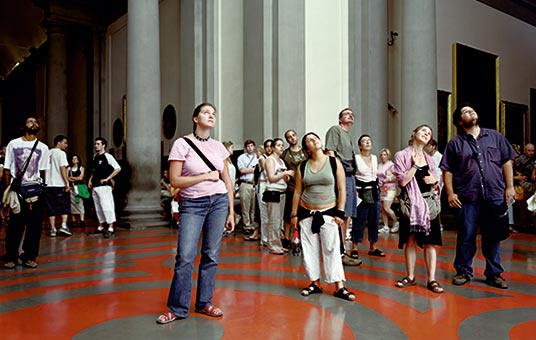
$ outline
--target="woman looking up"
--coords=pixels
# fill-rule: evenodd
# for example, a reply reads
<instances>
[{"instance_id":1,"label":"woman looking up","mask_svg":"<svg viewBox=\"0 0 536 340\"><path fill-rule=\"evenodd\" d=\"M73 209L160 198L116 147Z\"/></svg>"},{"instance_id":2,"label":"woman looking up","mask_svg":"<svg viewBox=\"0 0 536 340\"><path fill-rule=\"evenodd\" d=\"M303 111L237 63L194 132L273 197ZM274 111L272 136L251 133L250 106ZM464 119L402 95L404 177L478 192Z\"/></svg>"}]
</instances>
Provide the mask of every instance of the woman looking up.
<instances>
[{"instance_id":1,"label":"woman looking up","mask_svg":"<svg viewBox=\"0 0 536 340\"><path fill-rule=\"evenodd\" d=\"M195 303L195 311L213 317L220 317L224 314L221 309L214 306L212 301L219 254L223 234L221 227L225 225L228 231L232 232L234 228L233 189L229 174L227 158L229 153L222 143L209 137L216 122L216 109L212 104L202 103L195 108L192 118L193 122L193 133L175 141L169 156L170 168L170 181L174 188L180 188L181 201L179 214L178 245L173 277L167 303L169 311L159 316L156 321L159 325L188 317L192 288L192 278L194 261L197 255L198 242L202 233L201 256L198 272L197 289ZM212 170L203 160L199 153L203 153L216 170ZM198 148L198 152L189 144L186 138Z\"/></svg>"}]
</instances>

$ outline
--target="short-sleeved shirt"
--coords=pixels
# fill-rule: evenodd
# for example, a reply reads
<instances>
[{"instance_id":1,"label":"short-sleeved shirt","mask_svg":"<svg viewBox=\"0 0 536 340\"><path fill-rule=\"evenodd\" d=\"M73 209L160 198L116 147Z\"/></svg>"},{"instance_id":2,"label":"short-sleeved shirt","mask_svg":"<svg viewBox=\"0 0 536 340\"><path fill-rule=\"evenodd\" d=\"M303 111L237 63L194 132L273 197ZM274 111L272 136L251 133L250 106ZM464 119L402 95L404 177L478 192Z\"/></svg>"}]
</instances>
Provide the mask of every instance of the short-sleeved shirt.
<instances>
[{"instance_id":1,"label":"short-sleeved shirt","mask_svg":"<svg viewBox=\"0 0 536 340\"><path fill-rule=\"evenodd\" d=\"M481 128L479 136L476 139L463 131L452 139L448 143L442 158L441 165L441 170L453 173L453 185L454 191L463 201L470 202L475 202L482 199L489 201L504 199L504 192L506 186L502 168L505 163L515 158L516 154L511 145L503 135L494 130Z\"/></svg>"},{"instance_id":2,"label":"short-sleeved shirt","mask_svg":"<svg viewBox=\"0 0 536 340\"><path fill-rule=\"evenodd\" d=\"M67 168L69 164L68 163L66 153L62 150L58 148L54 148L49 151L49 167L46 173L45 179L48 187L64 187L68 185L62 175L61 171L61 167Z\"/></svg>"},{"instance_id":3,"label":"short-sleeved shirt","mask_svg":"<svg viewBox=\"0 0 536 340\"><path fill-rule=\"evenodd\" d=\"M238 168L239 171L245 168L255 168L255 167L258 163L258 159L255 153L249 154L245 152L239 156L237 160L237 164ZM253 181L254 175L253 171L252 173L244 174L240 174L239 178L243 181Z\"/></svg>"},{"instance_id":4,"label":"short-sleeved shirt","mask_svg":"<svg viewBox=\"0 0 536 340\"><path fill-rule=\"evenodd\" d=\"M515 171L520 173L524 176L526 176L528 181L532 182L531 178L533 169L536 165L536 161L533 157L529 159L525 154L523 154L521 155L515 159L514 164L514 169Z\"/></svg>"},{"instance_id":5,"label":"short-sleeved shirt","mask_svg":"<svg viewBox=\"0 0 536 340\"><path fill-rule=\"evenodd\" d=\"M335 125L328 130L326 134L326 139L325 148L328 150L334 151L341 160L352 160L354 156L355 152L355 147L351 137L350 133L346 131L339 125Z\"/></svg>"},{"instance_id":6,"label":"short-sleeved shirt","mask_svg":"<svg viewBox=\"0 0 536 340\"><path fill-rule=\"evenodd\" d=\"M4 169L9 169L12 177L17 178L19 173L24 169L24 165L36 141L27 141L20 137L9 142L6 149L6 154L4 166ZM39 170L47 170L49 166L48 157L49 149L47 145L39 141L30 160L21 182L23 185L36 183L41 180Z\"/></svg>"},{"instance_id":7,"label":"short-sleeved shirt","mask_svg":"<svg viewBox=\"0 0 536 340\"><path fill-rule=\"evenodd\" d=\"M112 186L112 184L109 180L106 184L101 184L101 180L106 178L111 175L112 172L117 169L121 169L121 167L113 156L107 152L100 154L96 154L93 159L93 173L91 178L92 182L91 183L93 187L104 186Z\"/></svg>"},{"instance_id":8,"label":"short-sleeved shirt","mask_svg":"<svg viewBox=\"0 0 536 340\"><path fill-rule=\"evenodd\" d=\"M210 168L183 138L179 138L174 143L169 155L168 161L182 161L183 163L181 176L193 176L210 172ZM212 139L202 142L194 139L190 139L210 161L220 173L223 171L224 163L229 156L229 152L222 143L216 140ZM227 192L225 184L220 178L218 181L203 181L185 188L181 188L180 193L181 197L188 198L198 198Z\"/></svg>"},{"instance_id":9,"label":"short-sleeved shirt","mask_svg":"<svg viewBox=\"0 0 536 340\"><path fill-rule=\"evenodd\" d=\"M299 151L295 152L288 148L284 152L282 158L286 165L287 165L287 169L292 170L296 173L298 171L298 167L301 162L307 159L307 156L301 147ZM295 175L287 182L287 192L294 191L295 189Z\"/></svg>"}]
</instances>

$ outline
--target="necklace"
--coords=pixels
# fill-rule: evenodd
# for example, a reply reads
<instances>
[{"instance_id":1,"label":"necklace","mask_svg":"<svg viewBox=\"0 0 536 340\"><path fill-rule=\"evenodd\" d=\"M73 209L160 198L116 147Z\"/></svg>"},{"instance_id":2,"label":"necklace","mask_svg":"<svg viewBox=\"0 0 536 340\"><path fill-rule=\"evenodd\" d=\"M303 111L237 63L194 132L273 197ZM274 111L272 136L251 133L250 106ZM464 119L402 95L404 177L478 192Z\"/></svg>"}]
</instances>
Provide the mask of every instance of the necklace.
<instances>
[{"instance_id":1,"label":"necklace","mask_svg":"<svg viewBox=\"0 0 536 340\"><path fill-rule=\"evenodd\" d=\"M201 138L201 137L197 135L195 131L193 131L193 134L195 138L199 141L204 142L208 141L210 138L210 136L206 138Z\"/></svg>"}]
</instances>

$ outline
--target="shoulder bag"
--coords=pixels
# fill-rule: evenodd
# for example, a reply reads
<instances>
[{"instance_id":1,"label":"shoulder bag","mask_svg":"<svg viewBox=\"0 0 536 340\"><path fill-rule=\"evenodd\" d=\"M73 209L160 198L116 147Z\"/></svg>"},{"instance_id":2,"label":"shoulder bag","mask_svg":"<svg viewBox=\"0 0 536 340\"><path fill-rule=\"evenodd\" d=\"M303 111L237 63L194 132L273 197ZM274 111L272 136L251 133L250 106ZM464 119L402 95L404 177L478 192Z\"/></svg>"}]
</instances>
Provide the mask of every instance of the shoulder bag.
<instances>
[{"instance_id":1,"label":"shoulder bag","mask_svg":"<svg viewBox=\"0 0 536 340\"><path fill-rule=\"evenodd\" d=\"M18 178L13 178L11 185L11 190L15 192L24 200L29 203L37 201L42 192L43 186L41 183L38 183L26 185L22 185L22 178L27 169L30 160L38 144L37 138L25 163L22 172L16 177Z\"/></svg>"},{"instance_id":2,"label":"shoulder bag","mask_svg":"<svg viewBox=\"0 0 536 340\"><path fill-rule=\"evenodd\" d=\"M199 148L188 138L187 137L183 137L183 138L192 148L200 157L209 168L212 171L217 171L216 167L212 164ZM220 174L218 171L220 180L222 180L221 173Z\"/></svg>"}]
</instances>

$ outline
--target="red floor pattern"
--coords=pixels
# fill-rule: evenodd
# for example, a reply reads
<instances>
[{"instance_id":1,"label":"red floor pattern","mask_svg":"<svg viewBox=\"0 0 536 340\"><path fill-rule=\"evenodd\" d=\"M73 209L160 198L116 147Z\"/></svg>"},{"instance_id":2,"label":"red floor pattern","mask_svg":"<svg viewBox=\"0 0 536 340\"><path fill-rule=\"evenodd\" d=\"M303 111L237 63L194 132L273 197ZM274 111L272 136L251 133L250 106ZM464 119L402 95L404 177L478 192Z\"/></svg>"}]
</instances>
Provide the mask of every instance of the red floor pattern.
<instances>
[{"instance_id":1,"label":"red floor pattern","mask_svg":"<svg viewBox=\"0 0 536 340\"><path fill-rule=\"evenodd\" d=\"M164 311L174 262L176 231L160 228L139 231L119 230L113 239L85 235L82 230L74 230L75 235L68 238L50 238L43 234L39 268L34 270L21 268L0 271L0 339L149 339L331 339L536 339L536 235L516 234L502 244L502 257L510 290L499 290L485 285L482 275L484 263L479 250L474 264L477 277L463 288L450 285L455 238L455 232L445 231L443 236L445 245L438 252L438 279L447 291L439 296L426 290L422 254L418 258L417 286L401 289L394 288L394 281L405 274L403 251L396 249L398 235L381 235L379 245L388 255L381 260L364 255L362 267L346 267L347 286L358 295L356 302L346 302L332 296L333 286L324 285L324 294L303 298L299 290L308 284L300 257L269 255L266 249L250 242L244 242L240 236L224 238L220 259L214 303L223 309L225 316L217 320L194 312L186 319L164 326L156 325L155 318ZM6 227L1 230L2 252ZM366 254L366 243L360 252Z\"/></svg>"}]
</instances>

